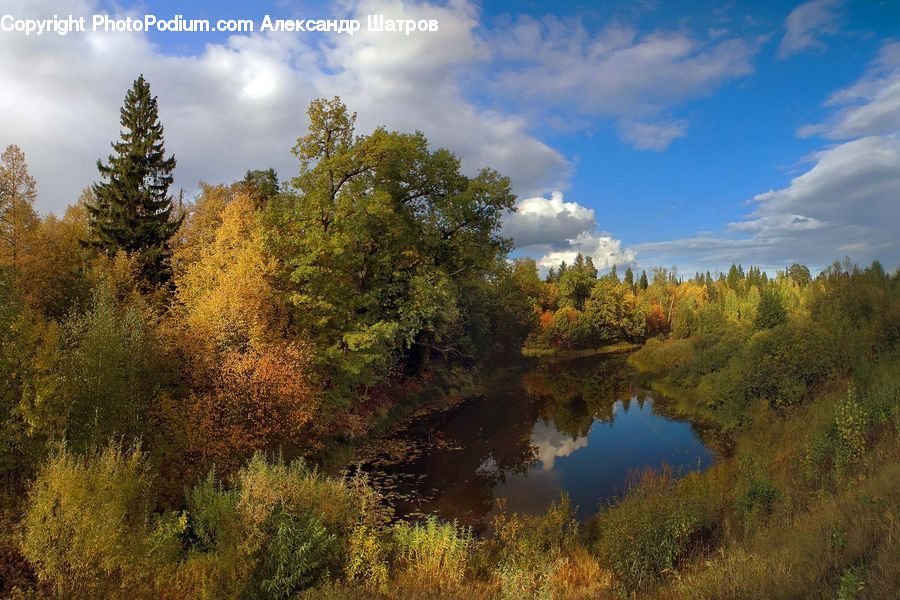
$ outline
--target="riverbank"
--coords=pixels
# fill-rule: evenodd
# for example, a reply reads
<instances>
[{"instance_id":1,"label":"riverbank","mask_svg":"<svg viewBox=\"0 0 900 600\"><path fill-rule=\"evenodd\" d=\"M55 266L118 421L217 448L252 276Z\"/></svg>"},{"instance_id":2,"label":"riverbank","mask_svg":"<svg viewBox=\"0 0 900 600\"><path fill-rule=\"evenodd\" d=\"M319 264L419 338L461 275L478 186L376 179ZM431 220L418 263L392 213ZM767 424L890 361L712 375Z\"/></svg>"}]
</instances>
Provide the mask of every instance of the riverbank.
<instances>
[{"instance_id":1,"label":"riverbank","mask_svg":"<svg viewBox=\"0 0 900 600\"><path fill-rule=\"evenodd\" d=\"M615 354L633 351L640 348L641 344L629 342L617 342L615 343L606 345L595 348L572 350L553 348L531 347L524 347L521 352L522 356L528 358L539 358L545 360L566 360L611 354Z\"/></svg>"}]
</instances>

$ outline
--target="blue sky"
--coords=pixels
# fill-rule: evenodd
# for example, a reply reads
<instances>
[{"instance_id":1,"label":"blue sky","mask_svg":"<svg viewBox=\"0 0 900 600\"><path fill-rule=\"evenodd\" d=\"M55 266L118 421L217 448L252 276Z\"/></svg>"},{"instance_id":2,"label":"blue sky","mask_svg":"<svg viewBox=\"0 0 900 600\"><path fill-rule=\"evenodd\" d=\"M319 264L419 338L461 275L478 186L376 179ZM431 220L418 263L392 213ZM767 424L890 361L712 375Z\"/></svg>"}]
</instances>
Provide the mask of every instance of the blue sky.
<instances>
[{"instance_id":1,"label":"blue sky","mask_svg":"<svg viewBox=\"0 0 900 600\"><path fill-rule=\"evenodd\" d=\"M117 132L116 111L128 82L143 71L158 95L171 149L179 159L178 185L192 192L200 180L215 182L238 179L246 169L273 166L287 179L296 168L288 148L305 127L304 107L312 97L339 94L360 114L360 128L422 129L433 143L457 151L468 171L489 165L511 175L522 209L507 219L505 231L517 240L517 254L536 257L544 267L582 252L593 255L597 264L678 265L684 270L725 268L734 260L774 270L797 259L819 268L847 254L859 262L879 258L890 268L900 265L896 232L900 223L900 2L813 0L809 2L500 2L385 0L352 0L327 6L311 2L222 2L66 0L0 0L0 13L28 19L99 13L207 18L344 18L371 14L440 20L440 34L342 36L316 33L264 35L165 33L80 34L35 38L0 31L0 90L0 144L22 145L38 179L41 210L61 212L95 176L93 163Z\"/></svg>"}]
</instances>

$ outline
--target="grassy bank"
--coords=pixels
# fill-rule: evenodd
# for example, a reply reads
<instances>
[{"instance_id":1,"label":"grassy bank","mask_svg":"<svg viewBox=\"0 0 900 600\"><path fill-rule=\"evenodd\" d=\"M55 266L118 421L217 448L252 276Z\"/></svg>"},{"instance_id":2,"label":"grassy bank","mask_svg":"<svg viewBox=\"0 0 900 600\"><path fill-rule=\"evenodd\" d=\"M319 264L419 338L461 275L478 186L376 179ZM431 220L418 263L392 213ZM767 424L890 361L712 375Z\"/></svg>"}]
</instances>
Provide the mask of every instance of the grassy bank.
<instances>
[{"instance_id":1,"label":"grassy bank","mask_svg":"<svg viewBox=\"0 0 900 600\"><path fill-rule=\"evenodd\" d=\"M622 341L594 348L574 350L556 348L536 347L531 347L527 346L522 349L522 356L529 358L537 358L551 360L566 360L626 352L641 348L640 344Z\"/></svg>"}]
</instances>

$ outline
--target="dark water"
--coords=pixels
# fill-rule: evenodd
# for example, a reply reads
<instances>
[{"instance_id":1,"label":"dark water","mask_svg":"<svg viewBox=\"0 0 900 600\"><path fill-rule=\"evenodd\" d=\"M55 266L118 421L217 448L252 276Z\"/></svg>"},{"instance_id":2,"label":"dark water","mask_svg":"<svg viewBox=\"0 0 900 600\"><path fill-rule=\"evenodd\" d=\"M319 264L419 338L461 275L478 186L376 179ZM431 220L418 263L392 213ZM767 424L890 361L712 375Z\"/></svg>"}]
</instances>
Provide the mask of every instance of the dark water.
<instances>
[{"instance_id":1,"label":"dark water","mask_svg":"<svg viewBox=\"0 0 900 600\"><path fill-rule=\"evenodd\" d=\"M666 465L680 473L709 467L715 456L703 440L711 435L697 426L673 418L664 399L656 397L640 386L622 356L606 356L506 369L492 375L483 395L461 405L411 419L361 453L362 468L369 473L372 484L383 492L401 518L433 513L485 531L499 498L506 498L510 510L535 514L543 512L566 491L583 519L596 511L597 506L621 494L633 472L647 467L660 468Z\"/></svg>"}]
</instances>

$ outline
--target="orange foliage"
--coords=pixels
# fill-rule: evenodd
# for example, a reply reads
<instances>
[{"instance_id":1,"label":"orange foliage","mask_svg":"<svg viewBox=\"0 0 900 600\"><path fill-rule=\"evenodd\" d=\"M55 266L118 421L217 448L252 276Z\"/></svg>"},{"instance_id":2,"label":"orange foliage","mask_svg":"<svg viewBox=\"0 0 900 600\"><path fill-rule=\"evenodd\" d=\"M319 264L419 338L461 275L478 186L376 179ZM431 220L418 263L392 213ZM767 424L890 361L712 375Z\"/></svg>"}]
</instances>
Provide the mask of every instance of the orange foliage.
<instances>
[{"instance_id":1,"label":"orange foliage","mask_svg":"<svg viewBox=\"0 0 900 600\"><path fill-rule=\"evenodd\" d=\"M646 327L647 335L652 337L659 334L664 333L668 330L668 322L663 309L659 304L655 303L651 305L646 318Z\"/></svg>"},{"instance_id":2,"label":"orange foliage","mask_svg":"<svg viewBox=\"0 0 900 600\"><path fill-rule=\"evenodd\" d=\"M291 449L301 446L307 449L316 443L310 439L312 419L319 405L319 397L309 376L310 358L306 349L295 344L281 344L262 351L229 352L222 356L206 390L192 394L189 402L186 434L189 453L199 457L204 468L213 462L220 471L229 472L238 466L256 450Z\"/></svg>"},{"instance_id":3,"label":"orange foliage","mask_svg":"<svg viewBox=\"0 0 900 600\"><path fill-rule=\"evenodd\" d=\"M553 312L548 310L543 312L540 316L540 324L541 328L545 328L552 322L553 318Z\"/></svg>"}]
</instances>

